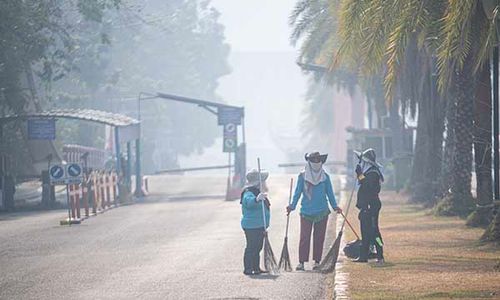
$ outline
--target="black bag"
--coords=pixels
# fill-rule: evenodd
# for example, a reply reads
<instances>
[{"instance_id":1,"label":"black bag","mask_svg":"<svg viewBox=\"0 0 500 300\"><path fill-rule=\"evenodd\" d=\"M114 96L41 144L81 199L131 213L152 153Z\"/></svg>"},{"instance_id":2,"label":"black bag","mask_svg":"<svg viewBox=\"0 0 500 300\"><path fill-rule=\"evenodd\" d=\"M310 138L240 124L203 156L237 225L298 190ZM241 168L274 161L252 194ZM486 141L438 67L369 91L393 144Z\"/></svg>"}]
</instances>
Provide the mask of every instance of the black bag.
<instances>
[{"instance_id":1,"label":"black bag","mask_svg":"<svg viewBox=\"0 0 500 300\"><path fill-rule=\"evenodd\" d=\"M347 243L343 250L345 255L349 258L355 259L359 257L360 253L361 244L361 240L355 239L357 240L352 241Z\"/></svg>"},{"instance_id":2,"label":"black bag","mask_svg":"<svg viewBox=\"0 0 500 300\"><path fill-rule=\"evenodd\" d=\"M360 256L361 246L361 240L357 239L347 243L343 250L345 255L349 258L355 259L359 257ZM370 247L370 249L368 257L370 259L375 258L377 257L376 252L373 251L372 247Z\"/></svg>"}]
</instances>

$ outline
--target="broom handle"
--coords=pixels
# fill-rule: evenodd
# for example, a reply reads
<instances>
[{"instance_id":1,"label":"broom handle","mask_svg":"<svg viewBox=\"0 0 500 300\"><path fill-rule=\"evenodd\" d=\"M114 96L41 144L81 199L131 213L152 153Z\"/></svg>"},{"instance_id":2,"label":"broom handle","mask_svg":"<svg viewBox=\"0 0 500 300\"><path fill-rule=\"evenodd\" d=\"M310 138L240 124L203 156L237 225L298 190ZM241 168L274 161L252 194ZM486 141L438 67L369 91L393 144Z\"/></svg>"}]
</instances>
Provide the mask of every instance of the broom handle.
<instances>
[{"instance_id":1,"label":"broom handle","mask_svg":"<svg viewBox=\"0 0 500 300\"><path fill-rule=\"evenodd\" d=\"M293 184L293 178L291 178L290 185L289 195L288 204L290 207L291 203L292 194ZM290 213L288 213L287 216L287 220L286 229L285 238L289 237L288 236L289 223Z\"/></svg>"},{"instance_id":2,"label":"broom handle","mask_svg":"<svg viewBox=\"0 0 500 300\"><path fill-rule=\"evenodd\" d=\"M262 180L261 171L260 158L257 158L258 167L259 181L259 189L262 194L262 192L263 185ZM261 201L262 210L264 227L264 231L267 231L266 217L265 212L265 208L264 201Z\"/></svg>"},{"instance_id":3,"label":"broom handle","mask_svg":"<svg viewBox=\"0 0 500 300\"><path fill-rule=\"evenodd\" d=\"M350 223L349 221L346 217L342 211L341 214L343 217L345 221L353 232L358 240L360 240L360 237L359 236L353 227Z\"/></svg>"},{"instance_id":4,"label":"broom handle","mask_svg":"<svg viewBox=\"0 0 500 300\"><path fill-rule=\"evenodd\" d=\"M346 210L346 214L344 215L348 215L349 209L350 211L350 207L353 197L354 193L357 183L357 179L356 179L353 186L350 197ZM347 220L345 216L342 225L340 229L340 231L343 231L346 221Z\"/></svg>"}]
</instances>

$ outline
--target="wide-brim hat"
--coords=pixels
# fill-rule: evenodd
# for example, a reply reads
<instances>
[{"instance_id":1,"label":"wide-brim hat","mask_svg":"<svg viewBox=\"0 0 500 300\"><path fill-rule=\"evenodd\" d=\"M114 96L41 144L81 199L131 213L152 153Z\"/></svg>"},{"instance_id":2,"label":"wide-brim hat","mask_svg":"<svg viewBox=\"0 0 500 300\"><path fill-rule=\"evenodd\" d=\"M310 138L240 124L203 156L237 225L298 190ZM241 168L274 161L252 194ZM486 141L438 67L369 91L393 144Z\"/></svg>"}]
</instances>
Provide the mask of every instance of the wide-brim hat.
<instances>
[{"instance_id":1,"label":"wide-brim hat","mask_svg":"<svg viewBox=\"0 0 500 300\"><path fill-rule=\"evenodd\" d=\"M364 161L372 165L379 167L381 167L381 165L380 164L376 162L376 153L374 149L370 148L369 148L365 150L361 152L362 151L353 151L357 157L360 161Z\"/></svg>"},{"instance_id":2,"label":"wide-brim hat","mask_svg":"<svg viewBox=\"0 0 500 300\"><path fill-rule=\"evenodd\" d=\"M247 172L246 176L247 182L251 184L254 183L258 183L259 181L259 171L256 169L251 169L251 170ZM264 170L261 170L260 175L262 182L266 181L269 176L269 172Z\"/></svg>"},{"instance_id":3,"label":"wide-brim hat","mask_svg":"<svg viewBox=\"0 0 500 300\"><path fill-rule=\"evenodd\" d=\"M305 156L304 155L306 161L310 161L312 157L313 158L319 158L319 161L324 164L326 162L328 155L329 154L320 154L320 152L314 152L310 153L306 153Z\"/></svg>"}]
</instances>

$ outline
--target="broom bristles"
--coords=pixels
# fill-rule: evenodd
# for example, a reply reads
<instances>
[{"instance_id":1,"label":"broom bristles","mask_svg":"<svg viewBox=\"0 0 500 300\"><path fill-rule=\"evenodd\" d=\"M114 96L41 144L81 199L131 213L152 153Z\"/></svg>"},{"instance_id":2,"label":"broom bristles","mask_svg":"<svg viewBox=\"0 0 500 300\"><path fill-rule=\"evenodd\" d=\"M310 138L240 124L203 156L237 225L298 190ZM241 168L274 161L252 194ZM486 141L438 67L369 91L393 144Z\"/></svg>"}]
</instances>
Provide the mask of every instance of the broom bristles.
<instances>
[{"instance_id":1,"label":"broom bristles","mask_svg":"<svg viewBox=\"0 0 500 300\"><path fill-rule=\"evenodd\" d=\"M264 264L266 271L267 271L272 275L278 275L279 273L279 269L273 252L268 238L267 233L265 234L264 245Z\"/></svg>"},{"instance_id":2,"label":"broom bristles","mask_svg":"<svg viewBox=\"0 0 500 300\"><path fill-rule=\"evenodd\" d=\"M338 259L339 252L341 239L343 233L344 232L340 231L337 237L332 246L323 260L320 264L319 266L319 270L324 273L328 273L332 272L335 268L336 263Z\"/></svg>"},{"instance_id":3,"label":"broom bristles","mask_svg":"<svg viewBox=\"0 0 500 300\"><path fill-rule=\"evenodd\" d=\"M288 248L287 242L287 238L285 238L278 267L281 270L283 270L287 272L291 272L292 270L290 258Z\"/></svg>"}]
</instances>

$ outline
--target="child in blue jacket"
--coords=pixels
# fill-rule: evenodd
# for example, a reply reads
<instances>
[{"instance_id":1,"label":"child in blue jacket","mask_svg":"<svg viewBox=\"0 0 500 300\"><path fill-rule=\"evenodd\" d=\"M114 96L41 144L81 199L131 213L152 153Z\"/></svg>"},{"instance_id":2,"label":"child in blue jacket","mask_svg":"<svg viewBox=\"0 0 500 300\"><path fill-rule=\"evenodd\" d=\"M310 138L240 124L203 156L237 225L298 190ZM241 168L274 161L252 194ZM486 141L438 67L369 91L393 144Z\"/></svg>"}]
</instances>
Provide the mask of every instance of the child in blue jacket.
<instances>
[{"instance_id":1,"label":"child in blue jacket","mask_svg":"<svg viewBox=\"0 0 500 300\"><path fill-rule=\"evenodd\" d=\"M245 233L246 241L246 246L244 254L244 275L257 275L265 272L260 269L260 251L262 250L265 230L269 225L270 217L270 203L266 193L265 182L269 175L269 172L261 172L261 179L263 183L263 191L260 191L259 172L253 168L246 176L247 180L247 185L244 189L241 195L241 199L240 203L242 207L242 213L241 226ZM263 214L262 205L264 205L265 219L265 223Z\"/></svg>"}]
</instances>

